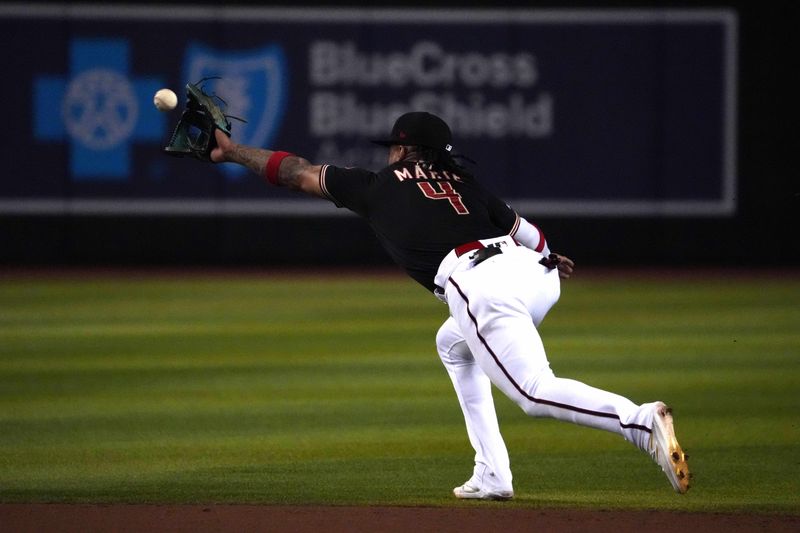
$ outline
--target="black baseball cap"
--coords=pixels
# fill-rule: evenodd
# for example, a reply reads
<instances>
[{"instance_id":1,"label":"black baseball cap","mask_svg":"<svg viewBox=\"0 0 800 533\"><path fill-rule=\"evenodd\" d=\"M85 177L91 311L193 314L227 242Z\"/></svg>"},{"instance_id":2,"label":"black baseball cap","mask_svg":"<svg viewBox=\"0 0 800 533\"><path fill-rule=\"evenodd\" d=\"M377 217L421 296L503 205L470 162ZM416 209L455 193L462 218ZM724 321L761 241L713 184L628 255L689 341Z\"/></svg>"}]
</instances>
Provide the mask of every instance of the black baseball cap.
<instances>
[{"instance_id":1,"label":"black baseball cap","mask_svg":"<svg viewBox=\"0 0 800 533\"><path fill-rule=\"evenodd\" d=\"M400 145L419 146L450 152L451 148L452 136L450 128L444 120L437 116L427 112L417 111L401 115L394 123L389 139L381 140L375 140L371 142L384 146Z\"/></svg>"}]
</instances>

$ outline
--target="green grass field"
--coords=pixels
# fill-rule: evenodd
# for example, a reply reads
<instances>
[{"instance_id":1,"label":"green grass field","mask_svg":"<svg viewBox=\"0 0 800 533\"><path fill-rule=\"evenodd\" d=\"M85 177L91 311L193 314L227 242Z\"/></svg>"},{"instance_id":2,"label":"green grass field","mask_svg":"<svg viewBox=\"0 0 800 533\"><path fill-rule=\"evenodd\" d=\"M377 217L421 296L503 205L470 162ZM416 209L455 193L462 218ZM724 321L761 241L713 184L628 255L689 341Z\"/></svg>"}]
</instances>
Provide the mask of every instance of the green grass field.
<instances>
[{"instance_id":1,"label":"green grass field","mask_svg":"<svg viewBox=\"0 0 800 533\"><path fill-rule=\"evenodd\" d=\"M449 491L470 476L472 456L455 396L434 349L434 336L447 308L412 282L400 277L269 276L101 276L95 279L0 277L0 502L209 502L320 504L461 505ZM637 402L661 399L675 407L677 435L690 454L696 482L687 496L676 495L651 459L614 435L550 420L529 419L505 397L495 396L515 475L516 500L503 505L531 507L654 508L694 511L778 512L800 514L800 278L677 278L666 273L649 279L578 277L564 284L561 300L540 328L555 373L623 394Z\"/></svg>"}]
</instances>

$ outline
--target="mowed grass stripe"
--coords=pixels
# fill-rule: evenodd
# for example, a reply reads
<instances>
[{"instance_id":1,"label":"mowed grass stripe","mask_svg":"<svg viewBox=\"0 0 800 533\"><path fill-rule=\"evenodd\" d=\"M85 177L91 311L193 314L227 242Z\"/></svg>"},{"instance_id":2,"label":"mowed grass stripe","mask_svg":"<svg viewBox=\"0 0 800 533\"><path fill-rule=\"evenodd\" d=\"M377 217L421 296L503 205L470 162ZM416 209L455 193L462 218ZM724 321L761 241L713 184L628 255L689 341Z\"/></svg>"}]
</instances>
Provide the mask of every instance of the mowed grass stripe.
<instances>
[{"instance_id":1,"label":"mowed grass stripe","mask_svg":"<svg viewBox=\"0 0 800 533\"><path fill-rule=\"evenodd\" d=\"M469 475L472 457L455 395L435 352L434 333L447 314L446 307L404 277L193 277L185 279L0 280L0 501L205 502L456 505L449 490ZM653 462L616 436L549 420L531 420L498 392L494 395L514 469L517 498L510 506L660 508L690 510L749 510L800 513L798 394L800 380L800 280L751 279L719 280L665 279L577 278L563 285L561 300L540 328L555 372L620 393L638 402L664 399L675 407L679 434L697 474L695 488L685 497L676 496Z\"/></svg>"}]
</instances>

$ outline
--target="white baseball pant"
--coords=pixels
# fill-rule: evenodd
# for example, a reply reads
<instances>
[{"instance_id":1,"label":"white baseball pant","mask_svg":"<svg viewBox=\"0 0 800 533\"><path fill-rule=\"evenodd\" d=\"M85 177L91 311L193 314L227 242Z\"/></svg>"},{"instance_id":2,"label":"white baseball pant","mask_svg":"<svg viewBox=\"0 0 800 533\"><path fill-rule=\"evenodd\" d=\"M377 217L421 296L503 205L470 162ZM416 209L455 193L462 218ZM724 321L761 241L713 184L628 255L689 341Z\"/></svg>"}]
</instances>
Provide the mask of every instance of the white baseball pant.
<instances>
[{"instance_id":1,"label":"white baseball pant","mask_svg":"<svg viewBox=\"0 0 800 533\"><path fill-rule=\"evenodd\" d=\"M555 377L551 369L537 327L560 296L560 282L556 268L551 270L538 263L543 256L525 246L503 246L503 253L493 256L474 267L469 253L447 268L450 272L444 291L451 315L440 328L436 339L438 353L452 381L465 419L469 440L475 451L475 464L472 481L487 489L512 490L512 477L507 449L500 433L491 390L492 383L532 417L549 417L616 433L641 449L646 450L652 419L651 404L637 405L622 396L591 387L578 381Z\"/></svg>"}]
</instances>

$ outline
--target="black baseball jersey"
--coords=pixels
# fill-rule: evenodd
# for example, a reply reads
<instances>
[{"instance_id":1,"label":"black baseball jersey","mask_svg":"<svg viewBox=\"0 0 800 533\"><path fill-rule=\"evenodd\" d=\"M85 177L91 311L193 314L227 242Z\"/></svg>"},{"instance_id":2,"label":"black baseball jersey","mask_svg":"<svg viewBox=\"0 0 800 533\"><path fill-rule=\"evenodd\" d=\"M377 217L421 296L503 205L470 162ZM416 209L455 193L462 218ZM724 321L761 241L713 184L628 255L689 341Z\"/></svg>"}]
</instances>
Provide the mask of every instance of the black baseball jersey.
<instances>
[{"instance_id":1,"label":"black baseball jersey","mask_svg":"<svg viewBox=\"0 0 800 533\"><path fill-rule=\"evenodd\" d=\"M435 290L434 278L441 261L454 248L467 242L506 235L516 228L520 220L515 211L484 188L473 177L463 177L448 171L427 169L423 164L411 161L401 161L385 168L377 173L359 168L346 168L324 165L320 173L320 183L323 193L339 207L347 208L366 219L393 260L413 278L431 291Z\"/></svg>"}]
</instances>

